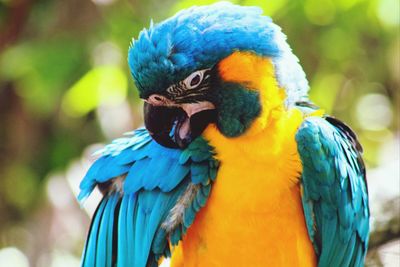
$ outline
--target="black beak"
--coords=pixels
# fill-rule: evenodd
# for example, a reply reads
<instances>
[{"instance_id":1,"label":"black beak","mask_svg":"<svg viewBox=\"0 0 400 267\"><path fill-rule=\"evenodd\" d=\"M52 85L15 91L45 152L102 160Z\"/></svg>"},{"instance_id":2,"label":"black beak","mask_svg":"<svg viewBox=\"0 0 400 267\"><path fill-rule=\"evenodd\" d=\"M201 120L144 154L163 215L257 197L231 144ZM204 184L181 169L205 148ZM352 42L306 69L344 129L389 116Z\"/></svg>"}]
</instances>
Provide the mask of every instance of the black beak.
<instances>
[{"instance_id":1,"label":"black beak","mask_svg":"<svg viewBox=\"0 0 400 267\"><path fill-rule=\"evenodd\" d=\"M204 131L208 124L216 121L216 109L209 109L200 111L188 117L185 111L181 108L177 107L155 106L145 102L144 105L144 118L145 126L154 140L161 145L170 148L185 148Z\"/></svg>"}]
</instances>

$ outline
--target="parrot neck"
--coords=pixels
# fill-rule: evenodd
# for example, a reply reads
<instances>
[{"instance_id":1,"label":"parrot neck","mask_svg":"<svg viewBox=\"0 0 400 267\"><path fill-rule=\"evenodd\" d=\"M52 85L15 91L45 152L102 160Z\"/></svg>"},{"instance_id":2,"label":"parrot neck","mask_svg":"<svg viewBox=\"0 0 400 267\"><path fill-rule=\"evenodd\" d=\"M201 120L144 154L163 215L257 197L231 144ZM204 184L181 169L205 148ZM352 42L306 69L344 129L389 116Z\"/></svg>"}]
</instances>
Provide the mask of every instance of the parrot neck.
<instances>
[{"instance_id":1,"label":"parrot neck","mask_svg":"<svg viewBox=\"0 0 400 267\"><path fill-rule=\"evenodd\" d=\"M242 52L238 51L233 53L218 64L218 69L219 75L223 81L244 86L250 92L254 92L258 94L259 98L257 103L260 108L260 112L256 117L252 118L249 128L242 133L237 137L253 137L263 133L269 128L273 127L274 123L287 116L287 110L285 106L286 93L284 89L280 87L275 77L275 71L274 66L270 58L260 56L251 52ZM253 106L248 106L244 109L249 110L254 108ZM244 120L240 117L239 121ZM234 101L240 102L239 99Z\"/></svg>"},{"instance_id":2,"label":"parrot neck","mask_svg":"<svg viewBox=\"0 0 400 267\"><path fill-rule=\"evenodd\" d=\"M236 52L231 55L218 64L219 74L224 81L245 85L247 89L259 92L259 101L261 108L261 112L252 122L249 128L242 134L236 137L228 137L220 132L215 125L210 125L204 133L205 138L209 140L210 144L215 147L217 153L217 157L222 158L226 156L237 157L245 156L252 157L257 160L275 160L283 154L297 154L297 146L295 142L295 134L303 119L302 112L294 108L288 110L285 106L285 90L280 88L276 79L274 67L270 59L265 57L261 57L251 52Z\"/></svg>"},{"instance_id":3,"label":"parrot neck","mask_svg":"<svg viewBox=\"0 0 400 267\"><path fill-rule=\"evenodd\" d=\"M269 116L268 127L260 127L261 121L255 122L246 133L240 136L231 138L224 136L217 128L214 124L209 125L205 131L204 136L210 143L214 147L217 154L215 157L223 162L224 158L237 157L235 158L246 157L251 158L256 161L273 162L278 159L284 161L283 156L294 156L298 161L297 152L297 145L295 141L295 135L304 118L300 110L294 108L290 110L279 112L275 112Z\"/></svg>"}]
</instances>

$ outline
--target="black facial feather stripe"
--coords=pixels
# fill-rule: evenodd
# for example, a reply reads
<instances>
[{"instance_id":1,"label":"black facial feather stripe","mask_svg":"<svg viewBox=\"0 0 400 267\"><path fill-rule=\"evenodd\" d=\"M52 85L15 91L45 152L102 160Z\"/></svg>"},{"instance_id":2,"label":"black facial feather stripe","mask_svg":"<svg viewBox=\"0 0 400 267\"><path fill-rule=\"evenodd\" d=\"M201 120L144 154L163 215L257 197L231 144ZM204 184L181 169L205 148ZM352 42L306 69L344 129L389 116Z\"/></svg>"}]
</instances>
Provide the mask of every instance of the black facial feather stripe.
<instances>
[{"instance_id":1,"label":"black facial feather stripe","mask_svg":"<svg viewBox=\"0 0 400 267\"><path fill-rule=\"evenodd\" d=\"M211 88L209 87L205 86L200 89L193 89L185 91L181 94L174 95L174 100L183 99L187 97L198 95L203 95Z\"/></svg>"},{"instance_id":2,"label":"black facial feather stripe","mask_svg":"<svg viewBox=\"0 0 400 267\"><path fill-rule=\"evenodd\" d=\"M208 98L201 94L196 95L183 98L174 101L178 104L197 103L204 101L207 101L208 99Z\"/></svg>"},{"instance_id":3,"label":"black facial feather stripe","mask_svg":"<svg viewBox=\"0 0 400 267\"><path fill-rule=\"evenodd\" d=\"M194 74L189 75L188 78L170 86L167 90L167 96L172 100L178 103L191 102L197 102L199 101L198 97L202 97L206 91L207 92L210 88L211 69L199 70L198 72L204 71L201 75L202 79L198 85L192 88L188 88L187 83L187 79ZM190 80L189 83L190 85Z\"/></svg>"},{"instance_id":4,"label":"black facial feather stripe","mask_svg":"<svg viewBox=\"0 0 400 267\"><path fill-rule=\"evenodd\" d=\"M182 97L190 92L196 91L199 92L203 92L208 90L209 88L209 82L211 75L211 69L204 69L206 70L201 70L196 72L203 72L201 76L202 76L202 79L200 83L196 87L192 88L188 88L185 82L189 77L193 75L193 73L190 75L185 79L175 84L174 84L167 88L167 92L169 97L173 99Z\"/></svg>"}]
</instances>

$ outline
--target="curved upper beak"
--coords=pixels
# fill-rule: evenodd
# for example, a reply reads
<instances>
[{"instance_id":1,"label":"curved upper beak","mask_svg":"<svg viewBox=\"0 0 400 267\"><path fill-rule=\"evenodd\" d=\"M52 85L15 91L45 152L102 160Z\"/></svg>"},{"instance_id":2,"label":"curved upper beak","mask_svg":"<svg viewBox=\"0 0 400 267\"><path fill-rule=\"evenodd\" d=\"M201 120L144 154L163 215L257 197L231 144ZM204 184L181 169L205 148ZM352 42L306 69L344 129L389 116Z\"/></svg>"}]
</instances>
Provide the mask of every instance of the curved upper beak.
<instances>
[{"instance_id":1,"label":"curved upper beak","mask_svg":"<svg viewBox=\"0 0 400 267\"><path fill-rule=\"evenodd\" d=\"M208 124L216 121L216 112L214 104L208 101L203 101L192 103L187 103L177 104L163 96L155 94L145 100L144 109L144 118L145 126L154 140L165 147L174 148L185 148L204 131Z\"/></svg>"}]
</instances>

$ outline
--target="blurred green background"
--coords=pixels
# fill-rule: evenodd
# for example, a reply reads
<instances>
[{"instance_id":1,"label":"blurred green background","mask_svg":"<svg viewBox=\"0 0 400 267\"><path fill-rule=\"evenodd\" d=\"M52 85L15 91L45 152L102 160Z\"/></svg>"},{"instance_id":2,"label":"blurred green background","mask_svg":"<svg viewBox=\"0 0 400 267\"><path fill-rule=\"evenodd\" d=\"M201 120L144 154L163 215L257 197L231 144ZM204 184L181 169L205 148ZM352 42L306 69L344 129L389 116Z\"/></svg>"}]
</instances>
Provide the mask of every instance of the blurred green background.
<instances>
[{"instance_id":1,"label":"blurred green background","mask_svg":"<svg viewBox=\"0 0 400 267\"><path fill-rule=\"evenodd\" d=\"M79 259L91 213L99 196L90 199L82 210L75 200L79 182L90 163L90 154L102 144L142 124L141 105L127 67L127 49L132 37L136 37L141 29L149 25L151 18L156 22L166 18L183 8L196 4L208 4L215 1L171 0L70 0L66 1L0 0L0 267L52 266L79 266ZM258 0L232 1L244 5L258 5L282 27L295 53L300 59L310 82L312 100L330 113L351 125L358 135L364 147L370 187L373 233L368 261L369 266L399 266L400 253L399 190L399 107L400 63L399 0Z\"/></svg>"}]
</instances>

